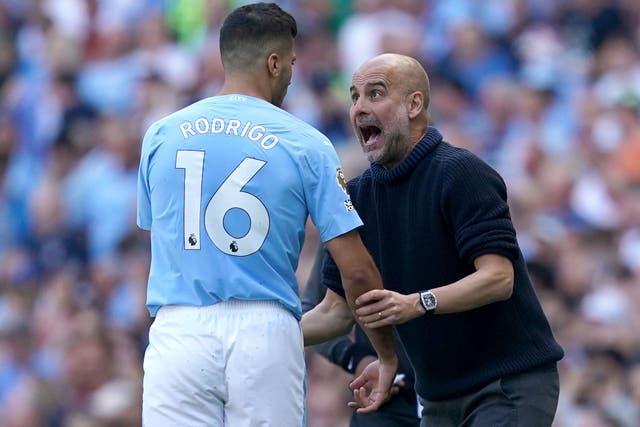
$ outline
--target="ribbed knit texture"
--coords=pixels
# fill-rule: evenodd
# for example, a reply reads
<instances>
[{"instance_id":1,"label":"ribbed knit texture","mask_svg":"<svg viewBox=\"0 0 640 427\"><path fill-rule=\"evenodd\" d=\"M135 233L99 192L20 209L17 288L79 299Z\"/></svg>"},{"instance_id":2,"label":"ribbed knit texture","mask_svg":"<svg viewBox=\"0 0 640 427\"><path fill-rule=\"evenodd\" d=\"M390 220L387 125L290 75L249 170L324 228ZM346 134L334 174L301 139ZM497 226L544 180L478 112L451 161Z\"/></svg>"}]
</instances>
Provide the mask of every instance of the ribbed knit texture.
<instances>
[{"instance_id":1,"label":"ribbed knit texture","mask_svg":"<svg viewBox=\"0 0 640 427\"><path fill-rule=\"evenodd\" d=\"M522 371L563 358L563 351L555 340L532 287L510 218L505 184L499 175L479 158L468 151L448 145L435 128L431 128L407 157L395 168L388 170L374 164L360 176L349 182L349 189L353 203L364 222L361 234L382 275L385 288L407 294L452 283L474 272L473 260L480 255L490 253L503 255L513 261L515 274L514 292L509 300L488 305L468 312L420 317L396 327L416 373L416 391L427 400L441 400L465 394L502 376ZM323 269L325 285L341 293L339 270L329 257Z\"/></svg>"}]
</instances>

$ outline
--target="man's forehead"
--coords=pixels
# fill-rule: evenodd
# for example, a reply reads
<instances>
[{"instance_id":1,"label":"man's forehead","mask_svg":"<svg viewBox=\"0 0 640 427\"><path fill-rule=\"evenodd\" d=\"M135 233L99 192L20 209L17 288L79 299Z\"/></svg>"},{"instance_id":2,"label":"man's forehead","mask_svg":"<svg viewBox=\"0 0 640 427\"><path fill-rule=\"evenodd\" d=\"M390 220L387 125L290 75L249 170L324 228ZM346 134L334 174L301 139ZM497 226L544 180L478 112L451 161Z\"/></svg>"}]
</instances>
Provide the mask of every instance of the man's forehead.
<instances>
[{"instance_id":1,"label":"man's forehead","mask_svg":"<svg viewBox=\"0 0 640 427\"><path fill-rule=\"evenodd\" d=\"M388 66L384 66L376 64L369 66L365 65L355 72L352 78L352 88L365 87L363 86L381 84L388 87L393 83L392 75Z\"/></svg>"}]
</instances>

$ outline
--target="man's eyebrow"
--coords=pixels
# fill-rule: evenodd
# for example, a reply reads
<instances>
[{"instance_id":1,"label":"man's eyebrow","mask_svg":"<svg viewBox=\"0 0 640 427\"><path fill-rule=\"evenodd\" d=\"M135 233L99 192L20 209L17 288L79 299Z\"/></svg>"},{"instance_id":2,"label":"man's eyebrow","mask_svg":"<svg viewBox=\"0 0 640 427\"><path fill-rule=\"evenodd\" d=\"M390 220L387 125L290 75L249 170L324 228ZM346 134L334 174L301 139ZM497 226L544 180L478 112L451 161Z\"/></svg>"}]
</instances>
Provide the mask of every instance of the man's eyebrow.
<instances>
[{"instance_id":1,"label":"man's eyebrow","mask_svg":"<svg viewBox=\"0 0 640 427\"><path fill-rule=\"evenodd\" d=\"M365 89L368 89L375 86L380 86L386 89L387 87L386 83L384 81L380 80L381 81L377 81L366 83L365 85ZM356 88L353 84L350 88L350 92L352 92L357 89Z\"/></svg>"},{"instance_id":2,"label":"man's eyebrow","mask_svg":"<svg viewBox=\"0 0 640 427\"><path fill-rule=\"evenodd\" d=\"M367 83L364 87L369 88L375 86L381 86L384 88L386 88L387 87L385 82L381 80L380 81L376 81Z\"/></svg>"}]
</instances>

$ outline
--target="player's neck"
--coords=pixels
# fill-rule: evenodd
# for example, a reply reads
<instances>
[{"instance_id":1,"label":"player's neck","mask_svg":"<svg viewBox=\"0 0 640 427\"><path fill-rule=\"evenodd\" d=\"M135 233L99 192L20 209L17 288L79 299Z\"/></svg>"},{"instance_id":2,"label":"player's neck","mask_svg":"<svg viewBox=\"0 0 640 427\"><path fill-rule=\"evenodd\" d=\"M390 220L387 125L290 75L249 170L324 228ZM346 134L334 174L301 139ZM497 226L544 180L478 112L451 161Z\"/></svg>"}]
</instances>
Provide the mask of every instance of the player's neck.
<instances>
[{"instance_id":1,"label":"player's neck","mask_svg":"<svg viewBox=\"0 0 640 427\"><path fill-rule=\"evenodd\" d=\"M244 78L226 78L222 87L218 94L219 96L233 94L240 94L262 99L268 102L271 102L271 98L269 92L260 87L261 85L254 80L256 79Z\"/></svg>"}]
</instances>

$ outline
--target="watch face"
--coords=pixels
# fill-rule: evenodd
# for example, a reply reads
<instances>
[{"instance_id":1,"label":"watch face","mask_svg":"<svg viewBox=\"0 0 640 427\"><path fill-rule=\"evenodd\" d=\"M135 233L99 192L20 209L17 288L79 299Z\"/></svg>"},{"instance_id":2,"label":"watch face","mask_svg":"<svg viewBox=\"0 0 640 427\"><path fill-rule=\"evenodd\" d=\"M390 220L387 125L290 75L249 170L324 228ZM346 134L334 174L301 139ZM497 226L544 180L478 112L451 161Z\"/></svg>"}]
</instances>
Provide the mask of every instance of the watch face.
<instances>
[{"instance_id":1,"label":"watch face","mask_svg":"<svg viewBox=\"0 0 640 427\"><path fill-rule=\"evenodd\" d=\"M437 302L434 294L430 292L425 292L421 294L421 299L422 297L423 304L428 311L434 310L436 308Z\"/></svg>"}]
</instances>

